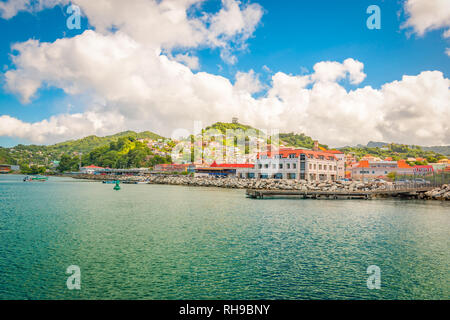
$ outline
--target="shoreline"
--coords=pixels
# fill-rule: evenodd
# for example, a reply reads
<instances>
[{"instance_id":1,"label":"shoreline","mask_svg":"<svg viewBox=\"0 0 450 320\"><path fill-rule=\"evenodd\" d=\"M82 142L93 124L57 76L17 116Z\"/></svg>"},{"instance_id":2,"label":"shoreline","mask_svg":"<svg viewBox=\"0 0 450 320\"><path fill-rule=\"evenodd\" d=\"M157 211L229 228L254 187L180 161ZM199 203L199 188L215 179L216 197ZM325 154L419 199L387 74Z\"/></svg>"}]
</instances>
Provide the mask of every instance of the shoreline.
<instances>
[{"instance_id":1,"label":"shoreline","mask_svg":"<svg viewBox=\"0 0 450 320\"><path fill-rule=\"evenodd\" d=\"M136 182L159 185L173 185L197 187L213 187L218 188L247 190L251 189L258 190L288 191L311 192L334 192L339 193L370 192L381 193L376 195L376 198L392 198L396 197L387 193L383 195L383 191L388 191L395 190L393 182L371 182L349 181L319 181L309 182L304 180L250 179L228 178L218 178L182 176L164 176L160 175L140 176L130 176L120 177L108 175L99 176L93 175L57 175L63 177L70 177L76 179L96 181L114 181L118 180L124 183ZM414 193L402 198L407 199L438 200L441 201L446 201L450 200L450 185L444 185L440 187L435 187L429 190Z\"/></svg>"}]
</instances>

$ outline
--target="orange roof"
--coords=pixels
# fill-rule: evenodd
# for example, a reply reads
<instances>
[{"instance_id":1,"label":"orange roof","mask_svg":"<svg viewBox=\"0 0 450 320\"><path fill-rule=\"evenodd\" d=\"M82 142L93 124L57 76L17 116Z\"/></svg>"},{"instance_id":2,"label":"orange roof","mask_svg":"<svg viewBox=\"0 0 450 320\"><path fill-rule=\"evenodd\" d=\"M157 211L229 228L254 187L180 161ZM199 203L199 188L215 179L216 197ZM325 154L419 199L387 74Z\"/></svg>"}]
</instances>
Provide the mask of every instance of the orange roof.
<instances>
[{"instance_id":1,"label":"orange roof","mask_svg":"<svg viewBox=\"0 0 450 320\"><path fill-rule=\"evenodd\" d=\"M388 157L383 160L387 161L392 161L393 160L392 157Z\"/></svg>"},{"instance_id":2,"label":"orange roof","mask_svg":"<svg viewBox=\"0 0 450 320\"><path fill-rule=\"evenodd\" d=\"M335 154L342 154L344 153L338 150L327 150L324 152Z\"/></svg>"},{"instance_id":3,"label":"orange roof","mask_svg":"<svg viewBox=\"0 0 450 320\"><path fill-rule=\"evenodd\" d=\"M218 164L214 161L210 166L210 167L215 168L254 168L254 165L252 164Z\"/></svg>"},{"instance_id":4,"label":"orange roof","mask_svg":"<svg viewBox=\"0 0 450 320\"><path fill-rule=\"evenodd\" d=\"M91 166L86 166L82 168L98 169L103 169L103 167L96 166L94 165L89 165Z\"/></svg>"},{"instance_id":5,"label":"orange roof","mask_svg":"<svg viewBox=\"0 0 450 320\"><path fill-rule=\"evenodd\" d=\"M407 164L405 160L400 160L398 161L397 162L398 168L413 168Z\"/></svg>"},{"instance_id":6,"label":"orange roof","mask_svg":"<svg viewBox=\"0 0 450 320\"><path fill-rule=\"evenodd\" d=\"M367 160L363 160L361 161L360 161L357 167L362 168L369 168L369 161Z\"/></svg>"}]
</instances>

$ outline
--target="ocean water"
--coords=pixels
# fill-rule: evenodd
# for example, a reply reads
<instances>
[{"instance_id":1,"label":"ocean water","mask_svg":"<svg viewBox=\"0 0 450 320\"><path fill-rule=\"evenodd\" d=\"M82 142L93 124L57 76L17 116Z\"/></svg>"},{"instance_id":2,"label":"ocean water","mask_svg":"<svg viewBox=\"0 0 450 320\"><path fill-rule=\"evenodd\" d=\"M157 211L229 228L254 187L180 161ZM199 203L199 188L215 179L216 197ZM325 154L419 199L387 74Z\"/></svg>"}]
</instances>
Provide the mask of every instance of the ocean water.
<instances>
[{"instance_id":1,"label":"ocean water","mask_svg":"<svg viewBox=\"0 0 450 320\"><path fill-rule=\"evenodd\" d=\"M21 176L3 175L0 179L0 299L450 299L450 204L441 202L386 200L312 200L278 199L257 200L247 199L244 190L235 190L149 185L122 185L122 191L112 191L113 185L53 177L47 182L24 183ZM81 290L68 290L66 268L75 264L81 268ZM367 267L377 265L381 271L381 289L369 290L367 286Z\"/></svg>"}]
</instances>

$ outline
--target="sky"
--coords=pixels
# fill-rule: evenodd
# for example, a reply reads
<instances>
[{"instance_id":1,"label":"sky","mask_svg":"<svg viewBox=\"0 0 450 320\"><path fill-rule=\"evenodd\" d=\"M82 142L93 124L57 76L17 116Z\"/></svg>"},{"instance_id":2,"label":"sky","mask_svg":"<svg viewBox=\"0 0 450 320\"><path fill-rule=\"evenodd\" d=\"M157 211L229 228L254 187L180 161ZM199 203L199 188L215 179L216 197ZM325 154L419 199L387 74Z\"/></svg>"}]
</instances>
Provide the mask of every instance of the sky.
<instances>
[{"instance_id":1,"label":"sky","mask_svg":"<svg viewBox=\"0 0 450 320\"><path fill-rule=\"evenodd\" d=\"M264 129L303 133L331 146L366 144L369 140L424 145L450 145L450 2L446 0L318 0L314 1L160 0L94 0L0 0L0 146L12 146L18 143L49 144L94 134L102 136L126 130L149 130L169 137L193 132L195 122L206 126L218 121L230 122L232 117L238 117L240 122ZM366 11L371 4L379 7L380 28L369 29L367 21L374 13ZM79 30L74 10L80 8Z\"/></svg>"}]
</instances>

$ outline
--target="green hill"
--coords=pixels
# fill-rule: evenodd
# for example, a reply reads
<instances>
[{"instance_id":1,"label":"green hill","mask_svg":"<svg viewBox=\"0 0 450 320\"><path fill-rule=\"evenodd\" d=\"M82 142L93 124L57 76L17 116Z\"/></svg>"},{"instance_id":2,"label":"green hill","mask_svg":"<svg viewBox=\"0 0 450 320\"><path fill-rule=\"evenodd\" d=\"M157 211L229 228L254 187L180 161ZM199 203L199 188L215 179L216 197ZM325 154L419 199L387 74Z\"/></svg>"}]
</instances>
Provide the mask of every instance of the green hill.
<instances>
[{"instance_id":1,"label":"green hill","mask_svg":"<svg viewBox=\"0 0 450 320\"><path fill-rule=\"evenodd\" d=\"M148 131L137 133L133 131L127 131L108 136L100 137L93 135L80 139L63 142L48 146L32 145L18 145L12 148L0 148L0 163L12 164L43 165L50 166L53 160L60 160L63 155L68 155L74 162L73 157L79 159L79 154L83 153L83 161L114 167L125 167L138 164L144 164L142 156L156 157L151 163L144 163L152 165L157 162L169 161L165 159L161 159L152 154L148 154L146 148L141 148L139 144L137 150L130 153L127 158L123 157L123 150L114 150L114 143L125 138L132 138L132 142L141 139L149 139L156 140L165 138L155 133ZM382 158L391 157L395 160L420 157L425 158L429 162L434 162L450 154L450 146L423 147L381 142L369 142L367 146L346 147L338 149L346 153L352 153L358 158L370 154ZM289 147L313 149L314 139L302 133L279 133L279 143ZM250 129L260 137L266 137L262 131L251 126L238 123L232 123L217 122L204 129L215 129L225 134L227 130L234 130L239 129L243 131L243 135L247 137ZM328 148L327 145L319 144L324 148ZM135 156L133 152L137 152L140 156ZM132 148L136 149L136 145Z\"/></svg>"},{"instance_id":2,"label":"green hill","mask_svg":"<svg viewBox=\"0 0 450 320\"><path fill-rule=\"evenodd\" d=\"M280 143L281 143L289 147L303 148L312 149L314 145L314 139L302 133L301 134L293 133L280 133L279 135ZM328 149L328 145L319 144L319 146L324 147L322 148Z\"/></svg>"},{"instance_id":3,"label":"green hill","mask_svg":"<svg viewBox=\"0 0 450 320\"><path fill-rule=\"evenodd\" d=\"M48 149L56 152L73 153L86 153L91 151L96 148L103 146L116 141L120 138L127 137L133 137L136 139L150 139L154 140L163 139L165 138L149 131L138 133L131 131L126 131L117 134L103 137L99 137L94 135L86 137L81 139L68 141L49 146L48 145Z\"/></svg>"},{"instance_id":4,"label":"green hill","mask_svg":"<svg viewBox=\"0 0 450 320\"><path fill-rule=\"evenodd\" d=\"M8 149L0 147L0 164L16 164L15 160L11 157Z\"/></svg>"},{"instance_id":5,"label":"green hill","mask_svg":"<svg viewBox=\"0 0 450 320\"><path fill-rule=\"evenodd\" d=\"M229 123L217 122L205 128L205 130L214 129L218 130L219 131L223 134L225 134L227 129L228 130L242 130L244 131L253 130L260 136L264 136L264 133L258 129L255 128L248 125L245 125L237 123Z\"/></svg>"},{"instance_id":6,"label":"green hill","mask_svg":"<svg viewBox=\"0 0 450 320\"><path fill-rule=\"evenodd\" d=\"M438 160L446 158L443 154L434 151L424 147L392 143L386 144L381 147L367 147L362 146L350 147L338 148L345 153L352 153L358 159L362 157L367 154L373 155L383 159L390 156L393 160L397 160L411 158L425 158L429 163L433 163Z\"/></svg>"},{"instance_id":7,"label":"green hill","mask_svg":"<svg viewBox=\"0 0 450 320\"><path fill-rule=\"evenodd\" d=\"M135 139L150 139L154 140L163 139L165 138L149 131L137 133L133 131L126 131L116 134L103 137L99 137L94 135L83 138L82 139L72 140L47 146L39 145L24 145L20 144L12 148L4 148L0 149L0 160L4 158L4 162L14 164L19 164L23 163L41 165L50 165L51 161L56 160L60 160L63 154L73 156L81 153L86 154L98 148L106 146L113 142L117 142L120 138L131 137Z\"/></svg>"}]
</instances>

